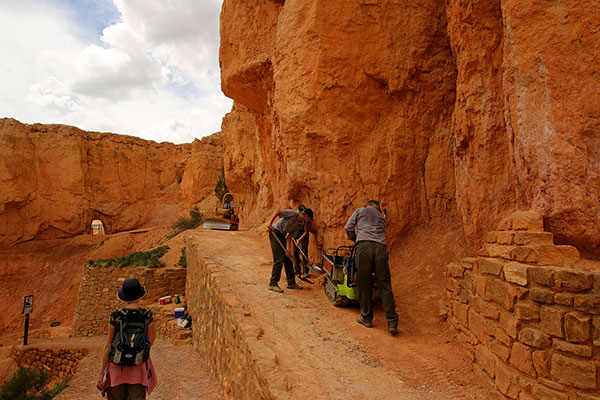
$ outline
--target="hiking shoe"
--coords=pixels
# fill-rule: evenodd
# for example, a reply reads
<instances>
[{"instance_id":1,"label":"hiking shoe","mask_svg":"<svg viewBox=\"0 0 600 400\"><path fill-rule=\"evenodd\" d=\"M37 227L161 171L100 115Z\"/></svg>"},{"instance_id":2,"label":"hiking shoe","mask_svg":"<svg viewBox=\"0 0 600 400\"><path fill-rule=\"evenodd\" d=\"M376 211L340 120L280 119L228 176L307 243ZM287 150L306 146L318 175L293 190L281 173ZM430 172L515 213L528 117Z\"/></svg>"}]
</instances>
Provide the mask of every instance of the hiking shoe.
<instances>
[{"instance_id":1,"label":"hiking shoe","mask_svg":"<svg viewBox=\"0 0 600 400\"><path fill-rule=\"evenodd\" d=\"M368 321L367 320L363 318L361 314L360 313L357 317L357 321L358 323L363 325L368 328L372 328L373 326L372 322Z\"/></svg>"},{"instance_id":2,"label":"hiking shoe","mask_svg":"<svg viewBox=\"0 0 600 400\"><path fill-rule=\"evenodd\" d=\"M279 293L283 293L284 291L277 285L269 285L268 288L268 290Z\"/></svg>"},{"instance_id":3,"label":"hiking shoe","mask_svg":"<svg viewBox=\"0 0 600 400\"><path fill-rule=\"evenodd\" d=\"M397 323L388 323L388 332L392 335L394 336L398 334Z\"/></svg>"},{"instance_id":4,"label":"hiking shoe","mask_svg":"<svg viewBox=\"0 0 600 400\"><path fill-rule=\"evenodd\" d=\"M291 285L287 285L287 288L290 289L302 290L304 288L296 283L295 283Z\"/></svg>"}]
</instances>

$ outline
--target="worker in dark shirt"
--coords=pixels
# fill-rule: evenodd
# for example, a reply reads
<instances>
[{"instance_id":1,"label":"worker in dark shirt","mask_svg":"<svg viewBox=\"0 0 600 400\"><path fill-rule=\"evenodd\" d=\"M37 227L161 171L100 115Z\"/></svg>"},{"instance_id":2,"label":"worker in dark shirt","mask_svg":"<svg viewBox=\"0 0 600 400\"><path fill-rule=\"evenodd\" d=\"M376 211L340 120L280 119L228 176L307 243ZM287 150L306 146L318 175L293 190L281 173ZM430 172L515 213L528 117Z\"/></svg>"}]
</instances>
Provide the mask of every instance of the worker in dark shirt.
<instances>
[{"instance_id":1,"label":"worker in dark shirt","mask_svg":"<svg viewBox=\"0 0 600 400\"><path fill-rule=\"evenodd\" d=\"M272 216L268 226L269 236L273 257L273 266L268 288L269 290L280 293L284 291L278 285L281 275L282 266L285 268L288 289L303 289L295 281L293 263L291 259L293 252L292 238L296 235L298 231L305 228L305 224L312 222L314 215L311 209L306 208L301 212L294 210L276 210ZM273 223L277 217L281 218L274 224Z\"/></svg>"},{"instance_id":2,"label":"worker in dark shirt","mask_svg":"<svg viewBox=\"0 0 600 400\"><path fill-rule=\"evenodd\" d=\"M308 260L300 254L300 248L306 257L308 257L309 233L317 234L312 222L307 222L302 229L298 231L294 237L298 246L294 246L293 258L295 273L303 278L308 278L309 274ZM298 206L298 211L301 212L305 210L306 206L302 204Z\"/></svg>"},{"instance_id":3,"label":"worker in dark shirt","mask_svg":"<svg viewBox=\"0 0 600 400\"><path fill-rule=\"evenodd\" d=\"M373 274L377 280L383 307L386 313L386 318L388 325L388 331L393 335L397 335L398 316L395 310L395 304L391 284L391 280L386 249L386 229L387 223L385 217L381 212L379 202L375 200L369 200L366 207L362 207L356 210L346 223L345 228L348 238L356 243L357 276L359 293L360 313L357 318L357 322L369 328L373 326L372 298Z\"/></svg>"}]
</instances>

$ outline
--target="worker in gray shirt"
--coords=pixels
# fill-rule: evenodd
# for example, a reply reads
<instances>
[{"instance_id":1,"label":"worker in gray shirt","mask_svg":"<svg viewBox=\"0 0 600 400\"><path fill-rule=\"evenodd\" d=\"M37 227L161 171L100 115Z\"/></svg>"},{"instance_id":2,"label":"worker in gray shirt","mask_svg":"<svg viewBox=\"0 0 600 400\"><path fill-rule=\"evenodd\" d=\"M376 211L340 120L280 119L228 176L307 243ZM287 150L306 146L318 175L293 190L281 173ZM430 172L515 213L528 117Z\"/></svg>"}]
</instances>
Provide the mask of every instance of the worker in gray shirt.
<instances>
[{"instance_id":1,"label":"worker in gray shirt","mask_svg":"<svg viewBox=\"0 0 600 400\"><path fill-rule=\"evenodd\" d=\"M387 223L385 217L381 212L379 202L375 200L369 200L366 206L358 209L354 212L345 225L345 230L349 239L356 242L356 253L358 288L359 292L360 313L357 318L357 322L371 329L373 319L372 304L373 274L377 280L383 307L386 313L386 318L388 325L388 331L393 335L397 335L398 316L395 310L395 304L391 284L391 280L386 249L386 229Z\"/></svg>"},{"instance_id":2,"label":"worker in gray shirt","mask_svg":"<svg viewBox=\"0 0 600 400\"><path fill-rule=\"evenodd\" d=\"M268 226L269 236L273 257L273 266L268 288L269 290L280 293L284 291L278 285L281 275L282 265L285 269L288 289L303 289L295 281L293 262L291 258L293 251L292 237L300 230L305 230L306 226L312 222L314 215L312 209L306 208L302 211L291 210L276 210L272 216ZM274 225L273 222L278 216L280 218Z\"/></svg>"}]
</instances>

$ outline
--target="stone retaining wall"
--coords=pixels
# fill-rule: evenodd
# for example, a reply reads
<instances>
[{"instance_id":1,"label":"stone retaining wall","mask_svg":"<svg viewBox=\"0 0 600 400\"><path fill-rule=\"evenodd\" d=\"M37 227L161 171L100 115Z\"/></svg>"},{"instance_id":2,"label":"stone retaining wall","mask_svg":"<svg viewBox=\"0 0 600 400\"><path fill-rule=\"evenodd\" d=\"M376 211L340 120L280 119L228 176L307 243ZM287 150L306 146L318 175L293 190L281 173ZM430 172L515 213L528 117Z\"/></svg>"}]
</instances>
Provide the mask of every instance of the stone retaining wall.
<instances>
[{"instance_id":1,"label":"stone retaining wall","mask_svg":"<svg viewBox=\"0 0 600 400\"><path fill-rule=\"evenodd\" d=\"M600 400L600 272L586 272L574 269L579 260L579 252L571 246L554 246L552 233L544 232L542 217L533 212L516 212L502 221L498 231L490 233L485 246L477 257L464 259L459 263L452 263L447 266L445 302L450 323L459 331L459 338L474 361L477 371L506 398L515 399Z\"/></svg>"},{"instance_id":2,"label":"stone retaining wall","mask_svg":"<svg viewBox=\"0 0 600 400\"><path fill-rule=\"evenodd\" d=\"M155 326L157 338L165 339L175 344L189 344L191 337L191 328L180 328L177 324L177 320L174 316L174 309L178 307L182 307L185 302L185 297L181 296L182 304L175 304L171 303L166 305L161 305L156 303L147 307L153 312L155 321Z\"/></svg>"},{"instance_id":3,"label":"stone retaining wall","mask_svg":"<svg viewBox=\"0 0 600 400\"><path fill-rule=\"evenodd\" d=\"M74 373L79 363L89 352L87 349L47 349L31 347L15 346L11 352L11 356L20 367L25 368L32 368L47 371L51 377L66 378L70 378Z\"/></svg>"},{"instance_id":4,"label":"stone retaining wall","mask_svg":"<svg viewBox=\"0 0 600 400\"><path fill-rule=\"evenodd\" d=\"M194 345L202 355L223 387L227 397L237 399L288 399L288 384L279 371L275 353L261 341L263 331L248 318L250 314L238 300L229 285L226 277L219 267L202 256L199 246L194 243L193 234L186 238L188 273L186 287L188 310L193 319L192 331Z\"/></svg>"},{"instance_id":5,"label":"stone retaining wall","mask_svg":"<svg viewBox=\"0 0 600 400\"><path fill-rule=\"evenodd\" d=\"M161 296L178 294L183 295L185 291L185 284L186 270L182 268L165 268L123 267L94 267L88 265L84 266L84 275L80 286L78 300L75 311L73 323L73 336L94 336L105 335L107 331L109 314L114 310L121 307L125 304L117 299L117 292L122 286L124 280L130 278L137 278L146 289L148 293L141 302L144 307L156 302Z\"/></svg>"}]
</instances>

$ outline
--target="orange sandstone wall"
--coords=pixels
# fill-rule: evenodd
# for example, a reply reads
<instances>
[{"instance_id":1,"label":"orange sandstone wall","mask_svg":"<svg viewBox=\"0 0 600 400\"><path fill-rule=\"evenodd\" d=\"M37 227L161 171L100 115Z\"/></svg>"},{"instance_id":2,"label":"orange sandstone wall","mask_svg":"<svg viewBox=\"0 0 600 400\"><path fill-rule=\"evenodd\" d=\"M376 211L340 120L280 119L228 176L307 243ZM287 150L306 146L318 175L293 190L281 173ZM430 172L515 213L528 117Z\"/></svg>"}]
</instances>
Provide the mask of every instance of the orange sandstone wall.
<instances>
[{"instance_id":1,"label":"orange sandstone wall","mask_svg":"<svg viewBox=\"0 0 600 400\"><path fill-rule=\"evenodd\" d=\"M257 204L261 212L241 213L249 225L262 223L272 209L305 203L316 210L321 230L319 241L327 243L339 242L343 236L342 226L354 208L362 205L370 198L379 198L388 211L392 244L405 231L416 225L432 223L455 224L460 218L455 201L451 125L456 75L447 34L445 10L432 0L421 1L401 7L390 1L366 1L346 2L225 0L221 17L221 63L224 92L238 103L222 128L226 137L244 136L242 145L257 161L256 168L240 175L237 165L241 157L240 150L225 148L228 183L236 187L240 181L252 181L258 189L249 192L244 202ZM244 119L243 132L233 132L241 114ZM247 128L248 111L254 116L254 129Z\"/></svg>"},{"instance_id":2,"label":"orange sandstone wall","mask_svg":"<svg viewBox=\"0 0 600 400\"><path fill-rule=\"evenodd\" d=\"M348 2L249 0L225 0L221 16L221 66L223 91L237 103L224 122L223 135L234 140L225 149L227 183L242 190L242 220L249 225L261 225L273 208L304 203L315 208L322 228L319 240L331 244L343 238L342 225L353 210L370 198L379 198L388 210L390 240L394 247L417 227L457 227L472 251L480 247L485 235L504 216L516 209L534 209L542 214L557 243L575 245L586 254L596 254L600 244L600 178L600 114L598 70L600 3L591 1L527 2L512 0L363 0Z\"/></svg>"},{"instance_id":3,"label":"orange sandstone wall","mask_svg":"<svg viewBox=\"0 0 600 400\"><path fill-rule=\"evenodd\" d=\"M127 136L83 131L73 127L61 125L22 124L13 119L0 119L0 245L8 245L33 239L50 239L88 232L92 219L99 218L104 222L108 233L168 222L211 194L222 165L222 142L218 134L190 144L180 145L153 142Z\"/></svg>"}]
</instances>

